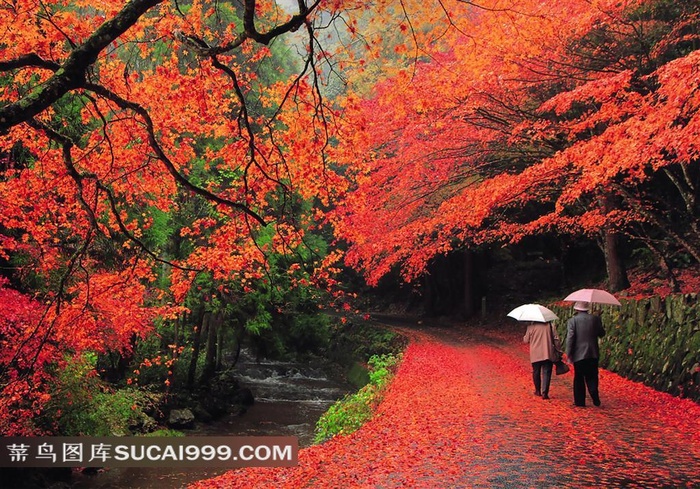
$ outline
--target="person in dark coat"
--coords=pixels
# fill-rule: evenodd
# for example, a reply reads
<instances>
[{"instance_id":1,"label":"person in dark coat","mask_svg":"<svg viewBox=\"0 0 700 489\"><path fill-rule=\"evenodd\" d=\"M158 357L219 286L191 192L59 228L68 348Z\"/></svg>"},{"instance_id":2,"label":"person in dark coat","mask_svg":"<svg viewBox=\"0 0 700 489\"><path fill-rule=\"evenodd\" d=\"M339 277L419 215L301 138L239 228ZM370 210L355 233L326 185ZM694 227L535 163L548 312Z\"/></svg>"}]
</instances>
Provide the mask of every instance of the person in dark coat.
<instances>
[{"instance_id":1,"label":"person in dark coat","mask_svg":"<svg viewBox=\"0 0 700 489\"><path fill-rule=\"evenodd\" d=\"M532 373L535 390L534 394L540 396L544 399L549 399L549 390L552 374L553 362L557 361L561 356L561 349L560 340L555 329L550 323L540 322L532 322L527 327L526 333L523 338L523 342L529 344L530 358L532 366Z\"/></svg>"},{"instance_id":2,"label":"person in dark coat","mask_svg":"<svg viewBox=\"0 0 700 489\"><path fill-rule=\"evenodd\" d=\"M576 314L567 321L566 354L574 366L574 373L573 388L574 402L576 406L584 407L586 403L586 388L595 406L600 406L598 370L599 370L599 350L598 339L606 334L600 317L589 313L590 304L586 302L577 302L573 305Z\"/></svg>"}]
</instances>

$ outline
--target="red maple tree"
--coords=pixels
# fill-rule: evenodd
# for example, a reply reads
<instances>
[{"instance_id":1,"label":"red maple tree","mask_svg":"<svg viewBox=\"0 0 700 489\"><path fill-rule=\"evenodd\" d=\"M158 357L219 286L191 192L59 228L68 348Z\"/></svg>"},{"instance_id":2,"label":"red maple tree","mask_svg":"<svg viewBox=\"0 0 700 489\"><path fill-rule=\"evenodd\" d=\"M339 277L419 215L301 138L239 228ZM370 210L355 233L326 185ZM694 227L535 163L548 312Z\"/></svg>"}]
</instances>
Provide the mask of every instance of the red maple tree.
<instances>
[{"instance_id":1,"label":"red maple tree","mask_svg":"<svg viewBox=\"0 0 700 489\"><path fill-rule=\"evenodd\" d=\"M206 274L223 291L234 289L244 295L256 280L264 282L271 254L294 255L305 245L305 230L311 226L314 210L302 210L299 201L315 201L323 207L343 183L324 160L335 114L321 96L317 27L323 26L318 1L281 7L274 2L247 0L239 5L204 2L185 5L154 0L133 0L129 2L51 1L38 4L21 0L0 6L0 158L0 257L6 265L1 305L17 300L24 308L0 324L4 349L0 369L0 403L4 412L2 433L32 431L31 422L15 424L26 408L38 412L46 396L45 367L60 368L61 363L86 351L130 353L135 339L152 334L155 320L173 320L185 311L184 300L198 274ZM328 280L335 256L310 259L307 274L320 283ZM292 58L276 40L293 32L299 55ZM340 8L333 2L326 3L323 14Z\"/></svg>"},{"instance_id":2,"label":"red maple tree","mask_svg":"<svg viewBox=\"0 0 700 489\"><path fill-rule=\"evenodd\" d=\"M695 142L697 99L693 73L697 66L698 6L696 1L668 8L666 1L591 2L497 2L453 19L455 24L443 34L449 41L420 46L426 54L415 65L376 85L370 94L348 101L349 124L363 129L343 140L356 151L349 165L357 185L336 215L337 234L349 243L348 263L362 269L371 284L398 265L408 281L424 273L431 258L457 249L518 242L527 236L547 234L598 239L605 253L610 287L615 291L630 285L619 257L618 237L622 234L646 246L669 273L674 265L668 258L679 252L698 262L697 217L697 164Z\"/></svg>"}]
</instances>

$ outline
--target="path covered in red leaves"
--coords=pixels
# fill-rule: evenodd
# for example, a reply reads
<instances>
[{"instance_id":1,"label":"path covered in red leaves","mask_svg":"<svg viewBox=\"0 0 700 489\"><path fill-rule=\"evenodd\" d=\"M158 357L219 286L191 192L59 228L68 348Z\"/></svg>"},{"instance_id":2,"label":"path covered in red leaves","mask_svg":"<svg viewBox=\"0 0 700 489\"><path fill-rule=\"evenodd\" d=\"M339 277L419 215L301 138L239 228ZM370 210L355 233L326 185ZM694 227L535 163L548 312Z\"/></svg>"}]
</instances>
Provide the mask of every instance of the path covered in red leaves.
<instances>
[{"instance_id":1,"label":"path covered in red leaves","mask_svg":"<svg viewBox=\"0 0 700 489\"><path fill-rule=\"evenodd\" d=\"M618 487L633 488L700 488L700 405L663 394L603 370L600 376L602 407L573 407L571 391L572 374L553 378L549 401L534 396L528 354L517 327L510 333L492 330L427 328L421 332L409 331L413 340L375 418L354 434L300 450L298 466L290 468L254 468L231 471L219 477L194 484L193 488L303 488L555 488Z\"/></svg>"}]
</instances>

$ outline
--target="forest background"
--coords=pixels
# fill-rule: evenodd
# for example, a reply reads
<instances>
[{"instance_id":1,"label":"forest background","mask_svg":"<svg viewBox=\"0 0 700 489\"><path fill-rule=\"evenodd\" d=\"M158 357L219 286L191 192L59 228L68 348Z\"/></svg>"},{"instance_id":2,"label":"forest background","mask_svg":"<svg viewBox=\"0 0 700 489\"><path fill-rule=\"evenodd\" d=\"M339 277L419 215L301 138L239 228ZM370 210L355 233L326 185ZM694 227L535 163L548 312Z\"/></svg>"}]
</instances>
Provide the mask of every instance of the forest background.
<instances>
[{"instance_id":1,"label":"forest background","mask_svg":"<svg viewBox=\"0 0 700 489\"><path fill-rule=\"evenodd\" d=\"M628 298L697 292L699 283L698 183L700 2L660 0L471 1L245 1L235 2L136 0L123 2L5 0L0 7L0 434L9 435L114 433L137 425L142 415L178 391L207 386L245 343L265 357L328 351L329 342L361 323L369 295L432 315L471 317L485 304L494 309L523 300L551 297L567 286L598 283Z\"/></svg>"}]
</instances>

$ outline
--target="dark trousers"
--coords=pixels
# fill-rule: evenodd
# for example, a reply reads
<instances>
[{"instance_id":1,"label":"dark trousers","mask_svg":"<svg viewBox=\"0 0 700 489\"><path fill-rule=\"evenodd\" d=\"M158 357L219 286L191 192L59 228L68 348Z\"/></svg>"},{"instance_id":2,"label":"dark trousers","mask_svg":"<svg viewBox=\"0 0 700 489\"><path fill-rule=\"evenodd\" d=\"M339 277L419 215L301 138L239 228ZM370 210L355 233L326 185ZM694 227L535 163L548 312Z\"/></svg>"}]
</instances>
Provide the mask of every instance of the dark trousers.
<instances>
[{"instance_id":1,"label":"dark trousers","mask_svg":"<svg viewBox=\"0 0 700 489\"><path fill-rule=\"evenodd\" d=\"M596 406L600 404L599 393L598 358L587 358L574 363L574 376L573 385L574 403L578 406L585 406L586 394L586 388Z\"/></svg>"},{"instance_id":2,"label":"dark trousers","mask_svg":"<svg viewBox=\"0 0 700 489\"><path fill-rule=\"evenodd\" d=\"M536 393L540 393L542 395L548 395L552 373L553 362L549 360L545 360L532 363L533 381Z\"/></svg>"}]
</instances>

